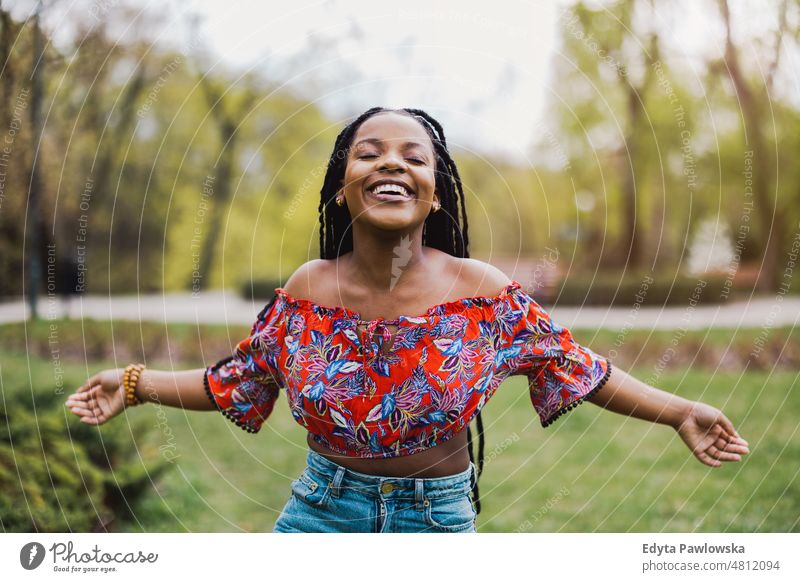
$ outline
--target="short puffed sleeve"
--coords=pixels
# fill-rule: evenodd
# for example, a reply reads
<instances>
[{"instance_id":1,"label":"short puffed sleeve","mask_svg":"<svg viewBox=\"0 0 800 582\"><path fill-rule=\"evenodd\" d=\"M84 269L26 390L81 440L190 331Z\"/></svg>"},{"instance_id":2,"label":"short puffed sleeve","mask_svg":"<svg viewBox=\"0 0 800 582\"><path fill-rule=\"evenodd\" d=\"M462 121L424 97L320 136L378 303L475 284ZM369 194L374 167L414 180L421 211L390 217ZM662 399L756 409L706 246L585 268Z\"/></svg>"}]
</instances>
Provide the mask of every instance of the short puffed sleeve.
<instances>
[{"instance_id":1,"label":"short puffed sleeve","mask_svg":"<svg viewBox=\"0 0 800 582\"><path fill-rule=\"evenodd\" d=\"M501 366L507 367L510 375L527 375L530 398L544 428L548 426L561 415L579 404L599 390L606 382L611 373L611 364L608 359L577 343L568 329L557 324L539 304L522 289L515 289L498 308L497 323L501 338L498 356Z\"/></svg>"},{"instance_id":2,"label":"short puffed sleeve","mask_svg":"<svg viewBox=\"0 0 800 582\"><path fill-rule=\"evenodd\" d=\"M278 359L282 339L285 335L283 311L283 303L276 294L258 316L248 337L239 342L233 354L206 368L204 379L206 393L219 411L236 424L248 432L257 433L266 419L271 413L283 384L283 380L278 368Z\"/></svg>"}]
</instances>

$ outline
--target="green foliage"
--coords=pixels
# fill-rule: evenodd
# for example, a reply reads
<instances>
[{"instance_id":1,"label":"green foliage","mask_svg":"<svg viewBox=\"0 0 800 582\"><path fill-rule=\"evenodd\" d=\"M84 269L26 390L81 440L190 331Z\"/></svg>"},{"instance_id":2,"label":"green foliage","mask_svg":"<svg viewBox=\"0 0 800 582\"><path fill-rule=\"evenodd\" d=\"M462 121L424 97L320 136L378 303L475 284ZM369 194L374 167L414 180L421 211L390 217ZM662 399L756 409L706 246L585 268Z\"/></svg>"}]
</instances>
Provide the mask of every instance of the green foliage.
<instances>
[{"instance_id":1,"label":"green foliage","mask_svg":"<svg viewBox=\"0 0 800 582\"><path fill-rule=\"evenodd\" d=\"M568 200L581 190L591 193L598 202L592 212L582 213L571 207L571 216L546 215L564 224L579 222L580 235L575 254L579 266L630 267L637 269L654 262L660 272L685 264L686 248L700 220L721 217L735 237L745 229L741 263L759 264L770 233L782 250L778 261L786 263L787 238L796 235L800 205L796 204L800 172L792 161L800 125L800 110L777 91L771 91L764 73L779 54L767 49L756 54L739 47L741 69L757 107L769 108L769 115L764 117L762 150L753 152L754 171L764 176L777 210L775 222L766 230L755 214L765 212L772 217L771 207L760 200L752 214L747 210L753 199L745 196L746 151L755 150L753 130L743 126L746 103L734 92L729 74L732 65L712 60L691 66L672 50L670 34L655 23L670 10L669 5L618 0L600 5L577 1L560 14L559 49L554 56L554 91L548 125L538 145L542 154L559 150L569 162L560 180L560 192ZM633 218L625 209L625 184L630 171L635 185L638 264L629 257L624 235ZM763 47L780 46L781 30L766 30ZM772 5L775 21L788 4ZM722 19L717 5L709 8L709 17ZM776 60L774 73L786 65ZM797 14L797 6L788 5L790 13Z\"/></svg>"},{"instance_id":2,"label":"green foliage","mask_svg":"<svg viewBox=\"0 0 800 582\"><path fill-rule=\"evenodd\" d=\"M721 409L749 442L751 453L741 460L714 469L697 462L672 428L609 412L586 402L543 430L533 415L524 379L512 378L503 383L486 408L486 462L480 485L484 510L477 520L480 532L797 532L800 527L800 490L795 486L797 466L800 461L800 441L791 436L796 430L800 404L796 369L779 372L726 372L681 368L661 376L657 387L689 399L702 401ZM645 366L628 371L643 379L651 372Z\"/></svg>"},{"instance_id":3,"label":"green foliage","mask_svg":"<svg viewBox=\"0 0 800 582\"><path fill-rule=\"evenodd\" d=\"M647 275L635 276L630 274L623 277L604 275L593 277L581 275L571 275L562 281L560 288L554 293L559 305L630 306L636 304L643 306L687 305L694 296L698 303L709 304L727 302L735 298L735 291L725 296L726 279L718 277L699 280L680 276L673 278L664 275L656 278Z\"/></svg>"},{"instance_id":4,"label":"green foliage","mask_svg":"<svg viewBox=\"0 0 800 582\"><path fill-rule=\"evenodd\" d=\"M302 83L284 83L290 69L273 68L241 76L203 61L199 46L183 54L146 41L147 14L136 17L127 42L118 42L109 32L113 23L76 23L75 46L45 41L43 104L50 104L37 163L41 173L42 244L55 244L58 261L81 254L86 266L86 291L97 293L191 290L198 262L212 263L198 278L204 289L239 286L241 281L282 278L317 253L319 191L339 123L326 118ZM655 264L659 273L681 266L698 222L718 215L735 237L743 226L748 229L740 260L757 264L767 236L764 224L746 215L743 175L745 152L753 148L742 125L741 104L719 62L685 64L669 47L668 31L656 25L667 5L619 0L602 5L572 2L559 17L559 45L553 56L552 100L533 136L538 141L528 166L467 148L454 151L466 193L472 256L533 256L546 246L558 247L577 269L620 267L627 261L626 236L634 220L638 227L630 269ZM768 91L755 62L771 63L774 54L748 56L740 49L743 73L764 116L764 152L753 157L774 193L777 225L774 232L782 251L798 230L800 169L792 157L800 145L800 111L780 90ZM35 142L28 123L23 123L9 154L0 231L7 242L0 254L0 295L21 295L25 206ZM9 53L2 78L4 101L0 121L6 128L22 95L21 116L27 117L33 97L26 89L32 48L31 27L8 18ZM775 30L766 32L763 47L781 46ZM778 81L792 59L783 59L775 65ZM219 100L210 102L205 86L217 88ZM209 177L215 179L210 195L204 191ZM628 210L634 198L636 219Z\"/></svg>"},{"instance_id":5,"label":"green foliage","mask_svg":"<svg viewBox=\"0 0 800 582\"><path fill-rule=\"evenodd\" d=\"M654 373L668 349L672 357L654 385L721 408L751 444L752 455L743 463L714 471L696 462L671 430L583 405L564 417L559 428L540 429L531 407L524 378L506 380L485 410L487 464L480 484L485 508L478 520L480 531L663 531L787 531L795 527L799 500L791 484L800 453L792 435L798 414L797 371L800 360L800 331L796 328L770 329L760 358L747 360L763 329L688 330L677 337L675 330L573 330L577 340L602 354L616 353L616 365L645 380ZM2 401L7 402L0 417L0 516L5 531L32 531L33 527L28 507L35 498L40 531L86 531L113 517L113 531L269 531L290 494L289 483L304 467L307 432L293 420L283 395L259 436L247 435L215 411L204 413L165 408L159 422L169 427L176 446L178 468L162 473L152 470L158 433L143 438L139 431L153 425L154 407L146 404L97 429L69 419L59 407L65 396L45 390L53 378L52 362L47 358L47 324L27 324L27 342L20 323L0 327L0 357L3 385ZM170 325L166 333L172 353L169 368L186 368L197 364L199 352L211 361L224 355L235 339L247 333L247 327ZM116 322L112 332L108 322L85 321L85 333L106 346L109 358L139 346L140 324L148 335L166 327L160 323ZM63 362L66 388L85 375L85 358L75 355L75 363ZM69 326L59 325L62 343L80 343L80 334L72 339ZM90 370L112 367L112 361L91 358ZM27 385L37 386L35 415L30 395ZM28 345L37 347L23 355L13 354ZM58 502L72 512L64 519ZM144 476L145 469L156 481L154 486ZM59 484L57 502L51 478ZM552 497L558 504L541 510ZM570 494L557 496L565 484Z\"/></svg>"},{"instance_id":6,"label":"green foliage","mask_svg":"<svg viewBox=\"0 0 800 582\"><path fill-rule=\"evenodd\" d=\"M750 444L752 453L743 462L712 469L696 461L671 428L620 416L586 402L546 429L541 429L530 402L524 377L506 379L485 409L486 461L480 483L483 510L477 521L480 532L631 531L699 532L738 531L768 532L797 531L800 497L793 482L800 457L800 444L792 435L800 409L796 372L723 373L697 370L665 373L660 379L659 387L687 398L700 399L724 410ZM166 503L171 511L158 516L141 513L141 526L147 531L269 532L290 495L290 483L304 468L307 432L293 420L283 395L260 434L247 436L220 415L186 414L178 410L169 410L169 420L181 445L181 471L170 472L163 481L163 501L151 496L146 504L148 510ZM570 494L557 496L564 486ZM645 377L649 370L632 371Z\"/></svg>"},{"instance_id":7,"label":"green foliage","mask_svg":"<svg viewBox=\"0 0 800 582\"><path fill-rule=\"evenodd\" d=\"M115 523L133 519L132 508L152 491L152 483L164 474L169 465L164 459L160 459L154 446L147 444L150 429L142 424L126 425L120 421L97 428L81 423L63 407L63 397L52 392L30 393L20 389L4 390L0 411L0 520L6 532L52 532L109 530ZM142 443L138 450L135 443Z\"/></svg>"},{"instance_id":8,"label":"green foliage","mask_svg":"<svg viewBox=\"0 0 800 582\"><path fill-rule=\"evenodd\" d=\"M252 281L246 281L241 284L239 291L241 296L248 300L252 300L256 299L263 300L268 300L273 297L275 288L283 286L283 282L276 279L257 279Z\"/></svg>"}]
</instances>

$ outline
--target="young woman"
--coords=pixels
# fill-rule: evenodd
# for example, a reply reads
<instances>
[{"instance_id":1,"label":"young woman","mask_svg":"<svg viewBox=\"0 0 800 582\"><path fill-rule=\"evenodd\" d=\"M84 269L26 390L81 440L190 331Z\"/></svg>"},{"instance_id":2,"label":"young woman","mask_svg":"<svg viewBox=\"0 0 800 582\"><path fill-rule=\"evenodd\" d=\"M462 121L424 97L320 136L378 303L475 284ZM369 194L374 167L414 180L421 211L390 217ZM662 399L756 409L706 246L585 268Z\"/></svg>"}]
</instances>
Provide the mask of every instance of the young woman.
<instances>
[{"instance_id":1,"label":"young woman","mask_svg":"<svg viewBox=\"0 0 800 582\"><path fill-rule=\"evenodd\" d=\"M439 123L422 110L370 108L338 135L321 191L320 212L320 257L301 266L258 315L249 336L240 342L233 354L206 368L177 372L125 368L99 372L67 399L67 406L86 423L100 425L132 405L148 399L191 410L218 410L248 432L258 432L283 388L294 419L308 430L307 467L291 485L292 493L275 525L275 532L474 532L479 504L477 482L483 462L483 437L479 411L507 376L527 375L531 401L544 427L585 399L610 411L672 426L699 461L715 468L750 451L726 415L712 406L680 398L642 383L574 340L568 329L561 327L515 282L490 265L468 258L467 219L461 182ZM478 467L473 461L470 422L476 418L480 438Z\"/></svg>"}]
</instances>

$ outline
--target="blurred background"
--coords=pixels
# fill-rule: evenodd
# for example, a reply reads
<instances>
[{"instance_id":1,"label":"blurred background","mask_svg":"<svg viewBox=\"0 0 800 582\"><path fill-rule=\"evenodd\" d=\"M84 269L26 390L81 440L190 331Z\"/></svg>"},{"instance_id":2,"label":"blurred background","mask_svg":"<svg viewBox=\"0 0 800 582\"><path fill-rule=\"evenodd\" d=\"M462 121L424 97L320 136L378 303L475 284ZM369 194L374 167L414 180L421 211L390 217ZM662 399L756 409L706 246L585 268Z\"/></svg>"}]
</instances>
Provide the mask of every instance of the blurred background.
<instances>
[{"instance_id":1,"label":"blurred background","mask_svg":"<svg viewBox=\"0 0 800 582\"><path fill-rule=\"evenodd\" d=\"M669 429L594 410L575 411L547 432L538 427L522 378L509 379L487 408L487 468L482 478L479 531L798 531L800 527L798 400L800 203L800 3L794 0L726 1L511 2L488 8L485 2L258 2L30 1L0 2L0 389L0 521L5 531L269 531L305 458L305 434L281 404L256 439L217 415L146 406L97 429L78 424L61 409L65 396L99 370L145 360L150 368L185 369L212 364L232 351L266 301L300 264L319 256L319 191L335 137L349 119L374 105L423 108L442 123L466 190L472 256L496 265L517 280L583 342L653 385L723 408L752 446L745 461L713 472L695 461Z\"/></svg>"}]
</instances>

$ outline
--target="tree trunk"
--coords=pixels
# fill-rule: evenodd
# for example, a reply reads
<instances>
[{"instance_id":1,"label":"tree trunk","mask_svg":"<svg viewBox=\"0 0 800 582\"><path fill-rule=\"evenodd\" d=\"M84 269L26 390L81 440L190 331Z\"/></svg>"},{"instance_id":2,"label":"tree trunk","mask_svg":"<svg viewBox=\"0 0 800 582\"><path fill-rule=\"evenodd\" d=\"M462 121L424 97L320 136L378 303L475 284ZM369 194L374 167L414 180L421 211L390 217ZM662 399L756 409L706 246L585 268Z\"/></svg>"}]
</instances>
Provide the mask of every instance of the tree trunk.
<instances>
[{"instance_id":1,"label":"tree trunk","mask_svg":"<svg viewBox=\"0 0 800 582\"><path fill-rule=\"evenodd\" d=\"M210 219L208 223L208 230L203 241L199 265L199 272L200 276L196 285L197 291L208 287L206 280L214 264L218 238L223 224L222 218L228 208L231 191L231 178L235 164L236 140L235 132L229 138L222 140L224 151L221 155L217 166L218 170L215 182L216 185L213 198L213 210L210 214Z\"/></svg>"},{"instance_id":2,"label":"tree trunk","mask_svg":"<svg viewBox=\"0 0 800 582\"><path fill-rule=\"evenodd\" d=\"M211 215L207 232L203 241L199 265L199 279L194 272L190 275L189 287L196 291L207 287L206 280L215 262L218 236L222 226L222 218L229 206L232 193L231 183L236 166L237 143L239 138L238 125L236 121L242 115L235 115L230 111L231 105L226 108L226 94L209 79L207 75L202 75L199 82L203 90L212 115L217 124L222 150L216 163L217 173ZM257 93L246 93L235 109L246 112L256 100Z\"/></svg>"},{"instance_id":3,"label":"tree trunk","mask_svg":"<svg viewBox=\"0 0 800 582\"><path fill-rule=\"evenodd\" d=\"M14 41L14 33L16 28L9 12L0 7L0 70L2 70L2 85L3 83L2 96L3 102L0 108L0 122L2 125L3 131L7 131L11 121L11 116L14 87L14 71L11 52L12 44Z\"/></svg>"},{"instance_id":4,"label":"tree trunk","mask_svg":"<svg viewBox=\"0 0 800 582\"><path fill-rule=\"evenodd\" d=\"M638 92L633 85L628 85L627 104L627 134L624 141L625 149L623 160L622 208L623 213L620 260L627 256L627 265L634 270L638 269L641 265L643 255L641 251L641 237L638 232L636 173L637 168L641 171L639 160L636 135L641 117L642 105Z\"/></svg>"},{"instance_id":5,"label":"tree trunk","mask_svg":"<svg viewBox=\"0 0 800 582\"><path fill-rule=\"evenodd\" d=\"M737 50L732 39L728 5L726 0L720 0L720 6L726 29L726 40L724 62L738 99L742 114L746 144L752 150L753 194L754 202L753 213L760 232L756 235L760 238L762 253L762 262L756 288L763 291L775 291L779 284L779 274L780 254L782 246L782 230L779 217L776 213L776 203L770 195L770 186L774 182L771 178L772 159L763 135L763 118L761 110L754 96L753 91L745 79L741 69Z\"/></svg>"}]
</instances>

